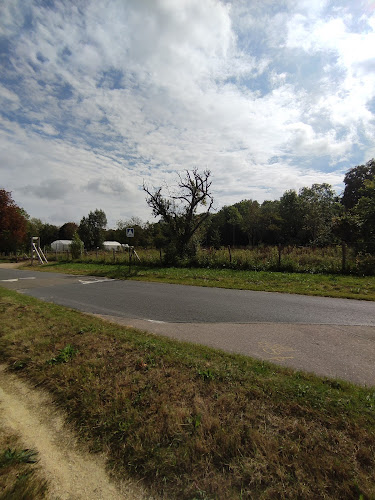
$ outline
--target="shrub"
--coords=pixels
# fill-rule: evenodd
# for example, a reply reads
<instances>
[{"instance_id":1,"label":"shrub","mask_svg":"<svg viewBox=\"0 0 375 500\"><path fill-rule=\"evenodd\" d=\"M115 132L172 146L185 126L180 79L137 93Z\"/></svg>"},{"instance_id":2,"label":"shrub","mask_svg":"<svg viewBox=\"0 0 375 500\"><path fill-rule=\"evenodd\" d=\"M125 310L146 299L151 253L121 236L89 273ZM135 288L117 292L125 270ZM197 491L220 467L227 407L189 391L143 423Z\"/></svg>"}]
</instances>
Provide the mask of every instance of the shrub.
<instances>
[{"instance_id":1,"label":"shrub","mask_svg":"<svg viewBox=\"0 0 375 500\"><path fill-rule=\"evenodd\" d=\"M72 239L72 244L71 242L70 248L73 260L74 259L78 259L81 257L83 250L84 246L82 241L79 237L77 232L75 232Z\"/></svg>"}]
</instances>

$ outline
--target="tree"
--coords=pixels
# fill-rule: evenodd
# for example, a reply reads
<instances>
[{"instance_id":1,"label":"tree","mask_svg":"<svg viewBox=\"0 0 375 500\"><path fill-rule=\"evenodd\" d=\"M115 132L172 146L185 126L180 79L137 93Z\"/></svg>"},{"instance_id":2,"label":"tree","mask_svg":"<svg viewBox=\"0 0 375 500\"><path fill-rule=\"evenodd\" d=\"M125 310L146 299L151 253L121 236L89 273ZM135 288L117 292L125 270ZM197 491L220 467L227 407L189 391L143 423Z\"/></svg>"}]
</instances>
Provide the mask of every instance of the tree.
<instances>
[{"instance_id":1,"label":"tree","mask_svg":"<svg viewBox=\"0 0 375 500\"><path fill-rule=\"evenodd\" d=\"M361 190L361 196L358 202L351 211L357 219L360 228L361 238L365 250L369 253L375 254L375 175L370 179L365 179L363 188Z\"/></svg>"},{"instance_id":2,"label":"tree","mask_svg":"<svg viewBox=\"0 0 375 500\"><path fill-rule=\"evenodd\" d=\"M149 245L148 224L143 223L139 217L132 217L128 220L118 220L117 225L118 240L122 243L127 243L139 247L145 247ZM134 237L130 238L126 237L126 228L134 228Z\"/></svg>"},{"instance_id":3,"label":"tree","mask_svg":"<svg viewBox=\"0 0 375 500\"><path fill-rule=\"evenodd\" d=\"M227 221L231 227L232 229L232 246L235 246L236 240L235 236L236 232L236 228L240 227L243 221L242 217L237 207L233 205L228 207L227 208Z\"/></svg>"},{"instance_id":4,"label":"tree","mask_svg":"<svg viewBox=\"0 0 375 500\"><path fill-rule=\"evenodd\" d=\"M161 187L152 192L146 185L142 186L147 195L146 201L151 208L155 217L161 216L162 220L164 233L168 239L168 243L166 249L166 257L168 262L175 262L178 258L182 258L187 255L192 255L196 252L193 243L193 237L203 223L208 217L213 204L213 198L210 191L212 181L210 179L210 171L206 170L201 175L196 168L192 172L186 171L185 177L179 176L178 192L172 194L167 197L163 195ZM197 212L200 207L206 207L205 211L198 214Z\"/></svg>"},{"instance_id":5,"label":"tree","mask_svg":"<svg viewBox=\"0 0 375 500\"><path fill-rule=\"evenodd\" d=\"M29 219L27 224L28 226L27 234L29 239L34 236L40 236L41 231L43 226L43 222L38 218L33 217Z\"/></svg>"},{"instance_id":6,"label":"tree","mask_svg":"<svg viewBox=\"0 0 375 500\"><path fill-rule=\"evenodd\" d=\"M22 244L26 243L27 233L27 214L19 207L16 204L12 198L11 193L1 189L0 192L0 252L4 252L7 254L11 252L16 252Z\"/></svg>"},{"instance_id":7,"label":"tree","mask_svg":"<svg viewBox=\"0 0 375 500\"><path fill-rule=\"evenodd\" d=\"M36 218L32 218L28 220L28 239L34 236L40 236L40 243L42 247L50 244L59 238L59 231L58 227L50 224L43 223L40 219ZM63 238L66 239L72 239L70 238Z\"/></svg>"},{"instance_id":8,"label":"tree","mask_svg":"<svg viewBox=\"0 0 375 500\"><path fill-rule=\"evenodd\" d=\"M104 240L104 231L107 224L107 219L105 214L103 210L96 209L95 211L89 213L88 217L83 217L81 221L78 229L78 233L86 248L86 249L90 250L98 248L102 248Z\"/></svg>"},{"instance_id":9,"label":"tree","mask_svg":"<svg viewBox=\"0 0 375 500\"><path fill-rule=\"evenodd\" d=\"M60 227L58 234L58 238L64 240L72 240L74 233L78 230L78 226L76 223L72 222L68 222L66 223Z\"/></svg>"},{"instance_id":10,"label":"tree","mask_svg":"<svg viewBox=\"0 0 375 500\"><path fill-rule=\"evenodd\" d=\"M310 188L304 187L299 192L299 199L303 213L304 230L306 231L306 237L309 243L320 245L325 245L331 243L333 239L332 226L334 217L340 215L340 205L335 193L329 184L324 183L322 184L313 184Z\"/></svg>"},{"instance_id":11,"label":"tree","mask_svg":"<svg viewBox=\"0 0 375 500\"><path fill-rule=\"evenodd\" d=\"M342 202L347 210L353 208L357 204L359 200L362 195L362 191L361 191L364 187L366 180L370 180L375 174L375 159L372 159L364 165L360 165L353 168L349 170L346 174L344 179L345 187L344 192L342 198Z\"/></svg>"},{"instance_id":12,"label":"tree","mask_svg":"<svg viewBox=\"0 0 375 500\"><path fill-rule=\"evenodd\" d=\"M358 240L360 233L360 223L358 219L352 212L353 211L348 211L342 215L333 218L332 223L332 231L335 236L341 241L347 243L352 243Z\"/></svg>"},{"instance_id":13,"label":"tree","mask_svg":"<svg viewBox=\"0 0 375 500\"><path fill-rule=\"evenodd\" d=\"M40 239L42 248L44 246L51 245L52 242L58 239L59 239L59 228L56 226L51 224L45 223L42 227L40 231Z\"/></svg>"},{"instance_id":14,"label":"tree","mask_svg":"<svg viewBox=\"0 0 375 500\"><path fill-rule=\"evenodd\" d=\"M280 204L279 200L265 200L260 207L260 225L261 229L260 236L262 242L268 244L277 244L281 242L281 231L282 221L279 210Z\"/></svg>"},{"instance_id":15,"label":"tree","mask_svg":"<svg viewBox=\"0 0 375 500\"><path fill-rule=\"evenodd\" d=\"M247 243L253 246L255 243L258 232L259 234L260 212L260 206L258 202L253 200L244 200L234 205L237 207L242 218L241 223L241 227L242 231L246 234L247 238Z\"/></svg>"},{"instance_id":16,"label":"tree","mask_svg":"<svg viewBox=\"0 0 375 500\"><path fill-rule=\"evenodd\" d=\"M283 243L288 244L298 244L304 243L303 238L303 228L304 224L303 219L304 215L301 200L295 190L287 190L280 199L279 211L282 220L281 227L281 238Z\"/></svg>"}]
</instances>

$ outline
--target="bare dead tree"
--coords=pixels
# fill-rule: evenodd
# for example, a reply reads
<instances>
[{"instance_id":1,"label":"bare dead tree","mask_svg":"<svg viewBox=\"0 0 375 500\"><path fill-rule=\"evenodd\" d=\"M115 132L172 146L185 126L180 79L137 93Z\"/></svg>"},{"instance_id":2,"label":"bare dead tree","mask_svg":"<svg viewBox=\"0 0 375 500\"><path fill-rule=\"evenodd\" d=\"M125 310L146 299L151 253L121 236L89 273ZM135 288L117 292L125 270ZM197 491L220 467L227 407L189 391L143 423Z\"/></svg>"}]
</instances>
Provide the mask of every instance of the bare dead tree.
<instances>
[{"instance_id":1,"label":"bare dead tree","mask_svg":"<svg viewBox=\"0 0 375 500\"><path fill-rule=\"evenodd\" d=\"M172 258L174 253L177 257L182 257L191 251L191 241L195 233L208 217L213 205L213 198L210 190L212 182L210 178L211 174L209 170L205 170L201 175L196 168L191 172L187 170L184 177L179 176L178 190L176 193L165 196L162 191L162 186L152 192L144 183L143 188L147 195L146 201L151 208L155 217L161 216L163 222L165 223L168 240L169 253ZM206 210L198 214L198 209L205 206Z\"/></svg>"}]
</instances>

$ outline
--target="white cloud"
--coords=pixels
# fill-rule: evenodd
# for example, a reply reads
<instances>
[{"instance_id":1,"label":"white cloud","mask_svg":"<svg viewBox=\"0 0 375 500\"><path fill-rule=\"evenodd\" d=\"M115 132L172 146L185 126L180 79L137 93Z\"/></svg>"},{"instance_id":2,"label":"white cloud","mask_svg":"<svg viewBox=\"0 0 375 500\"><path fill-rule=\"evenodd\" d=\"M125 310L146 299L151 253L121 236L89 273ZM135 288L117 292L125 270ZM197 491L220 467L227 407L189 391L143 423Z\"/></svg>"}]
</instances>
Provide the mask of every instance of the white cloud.
<instances>
[{"instance_id":1,"label":"white cloud","mask_svg":"<svg viewBox=\"0 0 375 500\"><path fill-rule=\"evenodd\" d=\"M50 200L63 199L69 191L75 188L70 182L65 179L61 178L51 178L42 180L37 184L24 186L20 189L27 195L33 194L39 198L44 198Z\"/></svg>"},{"instance_id":2,"label":"white cloud","mask_svg":"<svg viewBox=\"0 0 375 500\"><path fill-rule=\"evenodd\" d=\"M19 102L19 98L18 95L2 85L0 85L0 99L1 99L6 103L16 104L18 107Z\"/></svg>"},{"instance_id":3,"label":"white cloud","mask_svg":"<svg viewBox=\"0 0 375 500\"><path fill-rule=\"evenodd\" d=\"M0 100L4 117L0 125L0 150L3 185L20 193L32 215L53 217L64 223L64 206L77 207L69 212L76 222L94 208L105 208L108 219L114 221L134 215L148 218L150 214L140 187L144 179L154 185L174 179L174 172L194 167L211 168L219 205L248 197L261 199L280 196L283 190L329 179L337 186L342 176L343 164L335 169L335 162L346 162L349 169L354 145L370 152L368 142L375 137L374 111L369 104L375 95L374 16L361 13L363 30L354 29L355 14L345 5L332 8L331 3L323 0L231 2L190 0L120 1L93 2L79 5L57 1L52 9L32 1L25 10L23 2L6 0L1 25L10 42L0 79ZM53 193L55 179L67 179L74 189L62 189L50 209L46 210L44 194L49 190ZM30 16L33 28L23 27L24 12Z\"/></svg>"}]
</instances>

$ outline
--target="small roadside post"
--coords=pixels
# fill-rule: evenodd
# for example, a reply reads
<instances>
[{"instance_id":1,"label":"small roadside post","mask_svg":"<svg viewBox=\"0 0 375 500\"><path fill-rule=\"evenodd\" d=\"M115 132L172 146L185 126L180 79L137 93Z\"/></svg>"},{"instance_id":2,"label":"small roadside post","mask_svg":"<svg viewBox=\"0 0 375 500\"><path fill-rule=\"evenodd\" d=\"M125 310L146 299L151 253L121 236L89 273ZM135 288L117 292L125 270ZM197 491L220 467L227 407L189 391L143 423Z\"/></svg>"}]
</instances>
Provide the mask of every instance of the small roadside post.
<instances>
[{"instance_id":1,"label":"small roadside post","mask_svg":"<svg viewBox=\"0 0 375 500\"><path fill-rule=\"evenodd\" d=\"M131 273L131 261L133 250L133 246L132 248L129 244L129 250L128 248L129 256L129 276ZM126 234L127 238L133 238L134 236L134 228L126 228Z\"/></svg>"}]
</instances>

